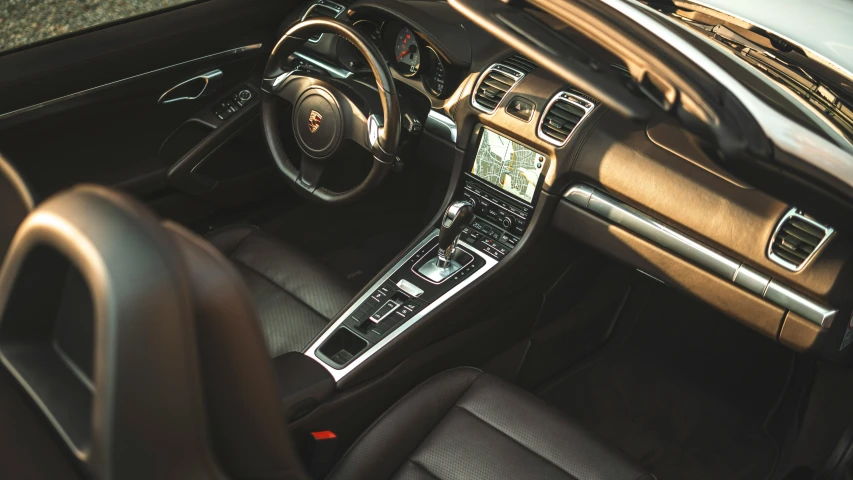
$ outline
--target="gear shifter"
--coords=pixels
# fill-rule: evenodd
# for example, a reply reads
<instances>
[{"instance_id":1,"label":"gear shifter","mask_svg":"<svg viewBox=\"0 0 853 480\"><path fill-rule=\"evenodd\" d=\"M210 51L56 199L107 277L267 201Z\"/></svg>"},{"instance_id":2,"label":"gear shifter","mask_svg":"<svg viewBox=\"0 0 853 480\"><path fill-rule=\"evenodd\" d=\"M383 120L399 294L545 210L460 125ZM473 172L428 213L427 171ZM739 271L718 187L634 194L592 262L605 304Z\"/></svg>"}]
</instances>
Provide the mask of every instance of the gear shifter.
<instances>
[{"instance_id":1,"label":"gear shifter","mask_svg":"<svg viewBox=\"0 0 853 480\"><path fill-rule=\"evenodd\" d=\"M460 254L456 252L456 244L463 229L470 223L474 216L472 204L462 201L458 201L451 204L447 209L441 221L438 239L438 251L436 256L423 263L418 269L419 274L436 284L441 283L455 274L461 267L459 258ZM461 254L465 257L471 257L464 250ZM464 264L468 259L460 261Z\"/></svg>"},{"instance_id":2,"label":"gear shifter","mask_svg":"<svg viewBox=\"0 0 853 480\"><path fill-rule=\"evenodd\" d=\"M440 268L446 268L450 267L456 247L457 240L461 234L464 227L470 224L474 216L472 206L469 202L463 201L458 201L451 204L446 210L441 222L439 237L437 266Z\"/></svg>"}]
</instances>

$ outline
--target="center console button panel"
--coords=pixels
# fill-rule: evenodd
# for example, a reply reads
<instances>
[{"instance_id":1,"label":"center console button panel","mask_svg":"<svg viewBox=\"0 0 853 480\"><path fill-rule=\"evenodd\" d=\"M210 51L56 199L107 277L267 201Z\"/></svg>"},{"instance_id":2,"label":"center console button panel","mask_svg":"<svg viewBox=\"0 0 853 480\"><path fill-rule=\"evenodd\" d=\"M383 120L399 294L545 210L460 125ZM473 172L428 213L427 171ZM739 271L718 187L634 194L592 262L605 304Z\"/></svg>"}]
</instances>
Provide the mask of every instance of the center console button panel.
<instances>
[{"instance_id":1,"label":"center console button panel","mask_svg":"<svg viewBox=\"0 0 853 480\"><path fill-rule=\"evenodd\" d=\"M460 267L439 281L433 281L422 273L422 267L434 261L438 251L438 236L434 235L396 267L392 273L377 287L350 308L344 319L335 330L346 330L345 334L332 334L315 349L309 348L317 359L336 370L343 368L394 332L424 309L470 278L478 271L495 263L477 251L463 238L457 247L452 261ZM348 351L349 346L357 347L359 351Z\"/></svg>"}]
</instances>

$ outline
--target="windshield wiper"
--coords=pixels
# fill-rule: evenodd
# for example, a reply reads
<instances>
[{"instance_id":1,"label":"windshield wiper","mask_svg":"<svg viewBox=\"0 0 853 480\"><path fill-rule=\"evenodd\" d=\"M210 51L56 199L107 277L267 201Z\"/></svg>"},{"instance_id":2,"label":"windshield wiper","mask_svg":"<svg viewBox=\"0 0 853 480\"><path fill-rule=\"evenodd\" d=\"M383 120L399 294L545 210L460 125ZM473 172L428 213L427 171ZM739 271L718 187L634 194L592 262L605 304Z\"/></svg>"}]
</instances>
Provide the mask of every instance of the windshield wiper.
<instances>
[{"instance_id":1,"label":"windshield wiper","mask_svg":"<svg viewBox=\"0 0 853 480\"><path fill-rule=\"evenodd\" d=\"M834 124L849 141L853 140L853 110L832 87L818 77L805 67L790 60L782 58L766 48L761 46L723 25L715 25L708 31L717 39L724 42L737 51L753 65L809 102L820 111L830 122Z\"/></svg>"}]
</instances>

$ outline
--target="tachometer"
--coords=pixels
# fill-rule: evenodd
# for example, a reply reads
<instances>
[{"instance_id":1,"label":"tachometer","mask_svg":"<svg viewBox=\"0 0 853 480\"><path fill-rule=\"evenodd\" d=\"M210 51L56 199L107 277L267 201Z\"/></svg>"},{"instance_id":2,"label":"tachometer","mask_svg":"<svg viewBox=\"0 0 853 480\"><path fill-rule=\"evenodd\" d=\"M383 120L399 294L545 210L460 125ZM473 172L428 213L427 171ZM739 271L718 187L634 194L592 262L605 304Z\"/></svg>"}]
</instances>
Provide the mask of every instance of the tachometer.
<instances>
[{"instance_id":1,"label":"tachometer","mask_svg":"<svg viewBox=\"0 0 853 480\"><path fill-rule=\"evenodd\" d=\"M427 65L422 74L422 81L427 90L432 94L440 98L444 96L446 87L445 87L447 72L444 64L435 50L429 46L425 47L427 60Z\"/></svg>"},{"instance_id":2,"label":"tachometer","mask_svg":"<svg viewBox=\"0 0 853 480\"><path fill-rule=\"evenodd\" d=\"M404 27L399 33L395 41L395 54L396 60L395 64L398 71L401 75L409 77L413 76L418 73L421 61L420 53L420 49L414 34L408 27Z\"/></svg>"}]
</instances>

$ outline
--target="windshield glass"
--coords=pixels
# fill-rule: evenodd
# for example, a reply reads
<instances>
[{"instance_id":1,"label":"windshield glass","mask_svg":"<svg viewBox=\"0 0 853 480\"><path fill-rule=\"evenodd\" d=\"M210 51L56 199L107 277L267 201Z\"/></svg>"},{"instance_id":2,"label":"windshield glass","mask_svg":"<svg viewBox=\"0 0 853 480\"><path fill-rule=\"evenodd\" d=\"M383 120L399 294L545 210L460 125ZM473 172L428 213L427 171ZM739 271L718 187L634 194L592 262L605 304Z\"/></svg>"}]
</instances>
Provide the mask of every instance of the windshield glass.
<instances>
[{"instance_id":1,"label":"windshield glass","mask_svg":"<svg viewBox=\"0 0 853 480\"><path fill-rule=\"evenodd\" d=\"M733 53L747 64L763 74L786 92L805 105L829 128L848 145L853 145L853 81L802 48L745 21L703 6L681 1L665 2L649 1L648 5L676 19L686 26L706 36Z\"/></svg>"}]
</instances>

